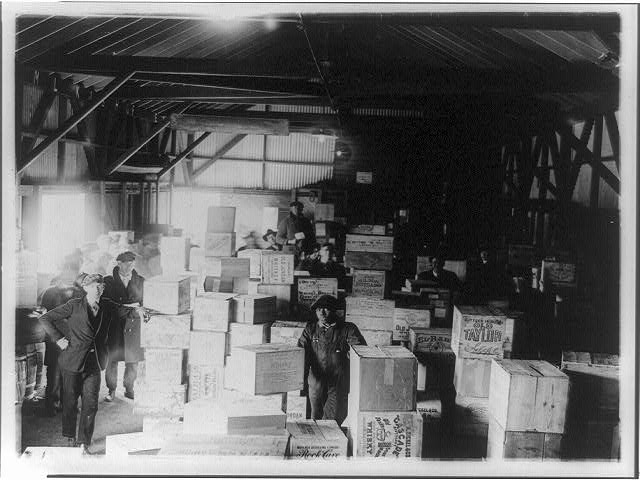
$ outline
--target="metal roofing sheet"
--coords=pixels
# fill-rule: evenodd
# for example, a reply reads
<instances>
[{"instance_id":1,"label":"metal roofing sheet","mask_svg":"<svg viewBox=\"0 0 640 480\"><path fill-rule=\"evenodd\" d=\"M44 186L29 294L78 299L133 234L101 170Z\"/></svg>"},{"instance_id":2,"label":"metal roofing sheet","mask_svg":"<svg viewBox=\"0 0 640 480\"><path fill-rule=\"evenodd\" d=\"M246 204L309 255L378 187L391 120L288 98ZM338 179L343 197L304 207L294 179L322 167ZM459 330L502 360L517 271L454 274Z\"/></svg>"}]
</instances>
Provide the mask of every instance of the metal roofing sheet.
<instances>
[{"instance_id":1,"label":"metal roofing sheet","mask_svg":"<svg viewBox=\"0 0 640 480\"><path fill-rule=\"evenodd\" d=\"M292 133L288 137L268 136L265 150L267 160L274 160L286 162L318 162L330 164L333 163L335 146L335 140L333 137L316 135Z\"/></svg>"},{"instance_id":2,"label":"metal roofing sheet","mask_svg":"<svg viewBox=\"0 0 640 480\"><path fill-rule=\"evenodd\" d=\"M333 173L333 165L322 166L285 165L281 164L267 163L265 173L265 188L273 190L284 190L296 188L325 180L331 180Z\"/></svg>"}]
</instances>

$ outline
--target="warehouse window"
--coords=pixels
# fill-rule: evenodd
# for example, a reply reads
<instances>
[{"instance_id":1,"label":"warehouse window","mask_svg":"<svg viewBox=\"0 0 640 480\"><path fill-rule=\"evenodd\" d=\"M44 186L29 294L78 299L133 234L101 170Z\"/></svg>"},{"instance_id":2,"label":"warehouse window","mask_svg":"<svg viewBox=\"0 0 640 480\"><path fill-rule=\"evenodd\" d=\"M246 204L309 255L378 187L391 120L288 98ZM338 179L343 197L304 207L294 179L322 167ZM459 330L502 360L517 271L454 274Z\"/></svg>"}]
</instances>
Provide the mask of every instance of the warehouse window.
<instances>
[{"instance_id":1,"label":"warehouse window","mask_svg":"<svg viewBox=\"0 0 640 480\"><path fill-rule=\"evenodd\" d=\"M71 253L75 248L79 248L84 240L85 224L85 194L71 193L42 194L39 251L39 272L54 273L58 271L65 256Z\"/></svg>"}]
</instances>

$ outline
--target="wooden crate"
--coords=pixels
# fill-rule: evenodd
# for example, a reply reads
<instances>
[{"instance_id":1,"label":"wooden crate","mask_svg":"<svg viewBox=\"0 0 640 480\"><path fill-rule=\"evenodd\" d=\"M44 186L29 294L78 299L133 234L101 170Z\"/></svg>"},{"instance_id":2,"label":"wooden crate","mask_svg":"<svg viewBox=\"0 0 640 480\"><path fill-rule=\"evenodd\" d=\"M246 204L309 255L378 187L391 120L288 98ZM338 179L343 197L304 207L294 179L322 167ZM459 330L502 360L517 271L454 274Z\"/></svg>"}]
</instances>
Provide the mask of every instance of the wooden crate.
<instances>
[{"instance_id":1,"label":"wooden crate","mask_svg":"<svg viewBox=\"0 0 640 480\"><path fill-rule=\"evenodd\" d=\"M289 433L284 429L276 434L253 435L244 434L185 435L168 440L159 453L159 458L171 458L177 456L191 458L202 456L208 457L215 456L272 456L278 458L284 458L289 440Z\"/></svg>"},{"instance_id":2,"label":"wooden crate","mask_svg":"<svg viewBox=\"0 0 640 480\"><path fill-rule=\"evenodd\" d=\"M295 459L326 459L345 458L347 454L347 438L335 420L306 420L287 422L287 429L291 436L289 445L288 456Z\"/></svg>"},{"instance_id":3,"label":"wooden crate","mask_svg":"<svg viewBox=\"0 0 640 480\"><path fill-rule=\"evenodd\" d=\"M262 254L263 250L259 249L245 249L237 252L237 258L249 259L250 264L249 277L255 279L260 279L262 275Z\"/></svg>"},{"instance_id":4,"label":"wooden crate","mask_svg":"<svg viewBox=\"0 0 640 480\"><path fill-rule=\"evenodd\" d=\"M184 349L189 348L190 333L191 327L191 313L176 315L151 315L149 321L141 323L141 340L140 345L144 348L179 348Z\"/></svg>"},{"instance_id":5,"label":"wooden crate","mask_svg":"<svg viewBox=\"0 0 640 480\"><path fill-rule=\"evenodd\" d=\"M309 307L321 296L326 294L338 297L338 278L305 278L297 277L297 297L298 305L302 305Z\"/></svg>"},{"instance_id":6,"label":"wooden crate","mask_svg":"<svg viewBox=\"0 0 640 480\"><path fill-rule=\"evenodd\" d=\"M133 414L138 415L168 417L182 417L186 400L186 385L168 385L167 382L156 382L152 383L140 382L136 384L136 393L134 403Z\"/></svg>"},{"instance_id":7,"label":"wooden crate","mask_svg":"<svg viewBox=\"0 0 640 480\"><path fill-rule=\"evenodd\" d=\"M464 358L456 357L454 375L454 385L456 392L460 395L474 397L482 397L487 398L489 395L491 372L491 360L479 358Z\"/></svg>"},{"instance_id":8,"label":"wooden crate","mask_svg":"<svg viewBox=\"0 0 640 480\"><path fill-rule=\"evenodd\" d=\"M345 252L344 261L345 266L350 268L368 270L392 270L393 266L393 253L369 252L358 252L360 251L350 252Z\"/></svg>"},{"instance_id":9,"label":"wooden crate","mask_svg":"<svg viewBox=\"0 0 640 480\"><path fill-rule=\"evenodd\" d=\"M164 275L179 273L185 270L189 270L190 250L191 243L189 237L177 237L165 236L161 237L159 246L161 267Z\"/></svg>"},{"instance_id":10,"label":"wooden crate","mask_svg":"<svg viewBox=\"0 0 640 480\"><path fill-rule=\"evenodd\" d=\"M456 356L466 358L502 358L504 354L503 346L505 330L506 317L502 311L489 306L475 306L462 305L454 307L451 346Z\"/></svg>"},{"instance_id":11,"label":"wooden crate","mask_svg":"<svg viewBox=\"0 0 640 480\"><path fill-rule=\"evenodd\" d=\"M389 330L380 330L360 329L360 331L365 340L366 344L369 346L373 346L377 345L381 346L392 345L392 340L393 332Z\"/></svg>"},{"instance_id":12,"label":"wooden crate","mask_svg":"<svg viewBox=\"0 0 640 480\"><path fill-rule=\"evenodd\" d=\"M409 349L413 352L437 353L448 352L452 352L451 345L451 329L441 328L430 328L410 327L409 332Z\"/></svg>"},{"instance_id":13,"label":"wooden crate","mask_svg":"<svg viewBox=\"0 0 640 480\"><path fill-rule=\"evenodd\" d=\"M348 440L352 447L353 455L361 457L380 457L401 458L420 457L422 450L423 424L421 415L415 411L411 412L350 412L349 416L345 422L348 427Z\"/></svg>"},{"instance_id":14,"label":"wooden crate","mask_svg":"<svg viewBox=\"0 0 640 480\"><path fill-rule=\"evenodd\" d=\"M315 205L314 221L318 222L329 221L334 221L335 213L335 205L330 203L324 204L319 203Z\"/></svg>"},{"instance_id":15,"label":"wooden crate","mask_svg":"<svg viewBox=\"0 0 640 480\"><path fill-rule=\"evenodd\" d=\"M302 420L306 419L308 415L307 400L306 396L301 395L301 391L296 390L286 393L286 403L285 408L287 416L287 423L294 421Z\"/></svg>"},{"instance_id":16,"label":"wooden crate","mask_svg":"<svg viewBox=\"0 0 640 480\"><path fill-rule=\"evenodd\" d=\"M229 342L229 347L233 349L240 346L246 345L270 343L270 325L269 323L253 325L254 324L230 323Z\"/></svg>"},{"instance_id":17,"label":"wooden crate","mask_svg":"<svg viewBox=\"0 0 640 480\"><path fill-rule=\"evenodd\" d=\"M424 307L404 308L394 307L394 319L393 340L402 341L410 341L410 334L409 330L412 328L429 328L431 324L431 316L433 310L429 307Z\"/></svg>"},{"instance_id":18,"label":"wooden crate","mask_svg":"<svg viewBox=\"0 0 640 480\"><path fill-rule=\"evenodd\" d=\"M208 208L207 215L207 232L218 233L230 233L234 231L235 221L235 215L236 207L222 207L212 206Z\"/></svg>"},{"instance_id":19,"label":"wooden crate","mask_svg":"<svg viewBox=\"0 0 640 480\"><path fill-rule=\"evenodd\" d=\"M268 251L263 251L262 258L262 280L264 284L277 285L292 285L294 282L294 255L289 253L272 252Z\"/></svg>"},{"instance_id":20,"label":"wooden crate","mask_svg":"<svg viewBox=\"0 0 640 480\"><path fill-rule=\"evenodd\" d=\"M354 225L349 228L349 234L370 235L381 235L379 236L385 235L386 231L385 225L374 225L363 224L359 225Z\"/></svg>"},{"instance_id":21,"label":"wooden crate","mask_svg":"<svg viewBox=\"0 0 640 480\"><path fill-rule=\"evenodd\" d=\"M227 353L227 343L228 341L226 332L212 331L192 331L190 334L189 359L189 363L193 365L208 365L223 366L225 361L225 357Z\"/></svg>"},{"instance_id":22,"label":"wooden crate","mask_svg":"<svg viewBox=\"0 0 640 480\"><path fill-rule=\"evenodd\" d=\"M161 436L153 435L143 432L130 433L111 435L107 435L105 441L105 454L106 458L111 459L126 460L129 455L155 455L159 452L164 440Z\"/></svg>"},{"instance_id":23,"label":"wooden crate","mask_svg":"<svg viewBox=\"0 0 640 480\"><path fill-rule=\"evenodd\" d=\"M271 324L270 339L270 343L282 343L290 345L297 346L298 341L304 330L306 323L302 322L286 321L278 321Z\"/></svg>"},{"instance_id":24,"label":"wooden crate","mask_svg":"<svg viewBox=\"0 0 640 480\"><path fill-rule=\"evenodd\" d=\"M190 307L191 285L190 287L191 279L189 276L176 276L169 275L165 276L157 276L146 280L144 284L144 292L143 303L145 307L163 314L176 315L188 311Z\"/></svg>"},{"instance_id":25,"label":"wooden crate","mask_svg":"<svg viewBox=\"0 0 640 480\"><path fill-rule=\"evenodd\" d=\"M346 306L345 315L345 320L356 324L360 329L381 330L388 330L393 331L393 324L394 304L393 300L380 300L368 297L345 297Z\"/></svg>"},{"instance_id":26,"label":"wooden crate","mask_svg":"<svg viewBox=\"0 0 640 480\"><path fill-rule=\"evenodd\" d=\"M489 401L491 414L502 428L508 431L532 431L554 433L564 433L565 419L568 398L569 382L567 375L545 361L529 360L508 360L492 360Z\"/></svg>"},{"instance_id":27,"label":"wooden crate","mask_svg":"<svg viewBox=\"0 0 640 480\"><path fill-rule=\"evenodd\" d=\"M561 459L561 454L563 435L558 433L519 431L508 431L498 424L494 419L490 419L488 429L487 456L488 460L515 459L546 460L550 459L557 460Z\"/></svg>"},{"instance_id":28,"label":"wooden crate","mask_svg":"<svg viewBox=\"0 0 640 480\"><path fill-rule=\"evenodd\" d=\"M144 353L144 365L139 372L139 376L145 383L152 384L158 382L163 382L169 385L178 385L184 383L187 377L188 350L179 348L145 348Z\"/></svg>"},{"instance_id":29,"label":"wooden crate","mask_svg":"<svg viewBox=\"0 0 640 480\"><path fill-rule=\"evenodd\" d=\"M277 299L276 295L256 294L238 295L232 299L232 308L234 321L240 323L254 325L273 322L276 318L277 310Z\"/></svg>"},{"instance_id":30,"label":"wooden crate","mask_svg":"<svg viewBox=\"0 0 640 480\"><path fill-rule=\"evenodd\" d=\"M415 356L408 350L401 346L369 346L351 345L350 367L349 411L411 411L416 409L417 363Z\"/></svg>"},{"instance_id":31,"label":"wooden crate","mask_svg":"<svg viewBox=\"0 0 640 480\"><path fill-rule=\"evenodd\" d=\"M189 364L188 399L189 402L203 398L218 398L223 390L224 382L224 367L220 365Z\"/></svg>"},{"instance_id":32,"label":"wooden crate","mask_svg":"<svg viewBox=\"0 0 640 480\"><path fill-rule=\"evenodd\" d=\"M230 257L235 253L236 237L236 233L213 233L207 232L205 235L204 248L206 257Z\"/></svg>"},{"instance_id":33,"label":"wooden crate","mask_svg":"<svg viewBox=\"0 0 640 480\"><path fill-rule=\"evenodd\" d=\"M220 331L224 332L228 331L228 325L232 318L231 301L235 296L235 294L212 292L204 292L195 297L193 316L193 330Z\"/></svg>"},{"instance_id":34,"label":"wooden crate","mask_svg":"<svg viewBox=\"0 0 640 480\"><path fill-rule=\"evenodd\" d=\"M259 284L257 287L257 293L262 294L276 296L276 319L285 319L289 317L293 296L293 285L275 285Z\"/></svg>"},{"instance_id":35,"label":"wooden crate","mask_svg":"<svg viewBox=\"0 0 640 480\"><path fill-rule=\"evenodd\" d=\"M486 441L488 433L488 427L490 419L488 398L471 397L458 394L455 396L454 419L454 434L467 437L480 437Z\"/></svg>"},{"instance_id":36,"label":"wooden crate","mask_svg":"<svg viewBox=\"0 0 640 480\"><path fill-rule=\"evenodd\" d=\"M355 270L353 276L352 295L357 296L370 297L378 299L383 299L385 295L386 279L386 271L368 270Z\"/></svg>"}]
</instances>

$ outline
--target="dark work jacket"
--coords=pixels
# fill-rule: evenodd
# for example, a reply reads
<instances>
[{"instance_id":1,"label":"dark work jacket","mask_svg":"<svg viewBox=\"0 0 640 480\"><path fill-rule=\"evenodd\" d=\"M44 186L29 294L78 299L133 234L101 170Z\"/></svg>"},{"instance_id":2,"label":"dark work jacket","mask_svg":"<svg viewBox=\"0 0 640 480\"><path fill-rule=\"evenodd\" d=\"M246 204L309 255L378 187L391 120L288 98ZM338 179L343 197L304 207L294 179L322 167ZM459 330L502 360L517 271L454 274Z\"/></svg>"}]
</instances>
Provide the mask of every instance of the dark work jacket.
<instances>
[{"instance_id":1,"label":"dark work jacket","mask_svg":"<svg viewBox=\"0 0 640 480\"><path fill-rule=\"evenodd\" d=\"M110 326L108 347L110 361L138 362L144 359L143 351L140 345L141 341L141 327L138 315L122 320L113 317ZM142 303L143 297L144 278L134 270L126 288L119 275L119 267L113 268L113 275L105 277L105 290L102 296L110 299L119 304Z\"/></svg>"},{"instance_id":2,"label":"dark work jacket","mask_svg":"<svg viewBox=\"0 0 640 480\"><path fill-rule=\"evenodd\" d=\"M338 282L338 288L344 289L345 287L346 270L342 265L336 262L330 261L326 263L323 263L319 260L315 260L309 268L309 272L311 277L337 278Z\"/></svg>"},{"instance_id":3,"label":"dark work jacket","mask_svg":"<svg viewBox=\"0 0 640 480\"><path fill-rule=\"evenodd\" d=\"M82 298L85 290L75 287L64 288L57 285L52 285L43 292L40 304L48 311L52 310L57 307L64 304L72 298ZM46 338L47 343L45 353L44 364L48 366L53 365L58 359L59 354L57 346L47 333ZM65 324L63 333L65 336L68 330Z\"/></svg>"},{"instance_id":4,"label":"dark work jacket","mask_svg":"<svg viewBox=\"0 0 640 480\"><path fill-rule=\"evenodd\" d=\"M444 288L449 289L456 292L460 290L461 284L457 276L454 272L448 270L442 269L439 275L435 276L431 270L420 273L417 277L418 280L422 280L432 282L435 284L433 285L440 288Z\"/></svg>"},{"instance_id":5,"label":"dark work jacket","mask_svg":"<svg viewBox=\"0 0 640 480\"><path fill-rule=\"evenodd\" d=\"M94 317L85 297L73 299L41 316L40 321L48 335L55 342L66 336L70 345L59 354L59 364L62 369L72 372L82 372L88 355L95 355L100 369L104 369L107 361L107 344L109 325L111 318L125 318L129 316L138 316L137 312L131 308L123 307L103 297L100 301L98 314Z\"/></svg>"},{"instance_id":6,"label":"dark work jacket","mask_svg":"<svg viewBox=\"0 0 640 480\"><path fill-rule=\"evenodd\" d=\"M364 338L355 324L339 319L332 327L323 332L319 325L317 320L308 322L298 342L298 346L305 349L305 362L304 377L306 391L310 375L312 380L348 387L349 381L349 356L350 345L366 345Z\"/></svg>"},{"instance_id":7,"label":"dark work jacket","mask_svg":"<svg viewBox=\"0 0 640 480\"><path fill-rule=\"evenodd\" d=\"M301 243L301 250L307 253L310 253L315 245L316 241L314 230L310 220L302 215L298 217L290 213L287 217L282 220L278 226L278 231L276 237L277 242L281 245L284 245L289 240L295 239L295 234L300 232L304 233L305 238Z\"/></svg>"}]
</instances>

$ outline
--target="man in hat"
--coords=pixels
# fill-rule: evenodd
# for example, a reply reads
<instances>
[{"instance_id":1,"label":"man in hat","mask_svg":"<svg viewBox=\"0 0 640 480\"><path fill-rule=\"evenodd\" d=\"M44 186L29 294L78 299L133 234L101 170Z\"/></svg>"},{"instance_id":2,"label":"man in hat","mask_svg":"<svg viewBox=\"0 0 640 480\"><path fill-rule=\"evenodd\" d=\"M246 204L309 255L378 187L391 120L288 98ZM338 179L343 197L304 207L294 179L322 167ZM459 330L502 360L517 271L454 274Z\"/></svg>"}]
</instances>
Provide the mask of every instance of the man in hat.
<instances>
[{"instance_id":1,"label":"man in hat","mask_svg":"<svg viewBox=\"0 0 640 480\"><path fill-rule=\"evenodd\" d=\"M46 332L60 349L59 364L62 374L63 409L62 420L62 435L67 438L69 446L79 445L85 453L90 453L88 448L91 443L98 406L98 400L101 377L101 370L106 366L107 354L106 342L111 318L123 320L135 317L144 318L146 314L142 308L133 308L121 306L103 297L104 281L100 274L81 274L77 281L86 294L81 298L75 298L41 316L40 320ZM79 425L76 438L77 408L78 396L82 399Z\"/></svg>"},{"instance_id":2,"label":"man in hat","mask_svg":"<svg viewBox=\"0 0 640 480\"><path fill-rule=\"evenodd\" d=\"M347 403L349 387L349 355L350 345L366 345L365 341L357 326L338 317L336 313L338 302L336 298L330 295L322 295L312 304L311 308L314 312L317 320L308 322L297 344L305 350L305 365L304 369L305 389L308 393L311 409L311 415L313 419L333 419L340 425L347 415Z\"/></svg>"},{"instance_id":3,"label":"man in hat","mask_svg":"<svg viewBox=\"0 0 640 480\"><path fill-rule=\"evenodd\" d=\"M431 283L434 287L441 288L445 288L457 293L460 291L461 287L460 281L454 272L444 269L445 259L444 255L439 254L428 257L431 263L432 269L420 273L417 277L418 280L423 280Z\"/></svg>"},{"instance_id":4,"label":"man in hat","mask_svg":"<svg viewBox=\"0 0 640 480\"><path fill-rule=\"evenodd\" d=\"M276 238L277 232L269 228L266 233L262 237L263 241L269 245L263 249L266 250L277 251L281 250L281 246L277 243Z\"/></svg>"},{"instance_id":5,"label":"man in hat","mask_svg":"<svg viewBox=\"0 0 640 480\"><path fill-rule=\"evenodd\" d=\"M297 201L290 202L290 214L279 223L276 238L277 242L281 245L295 245L297 253L302 252L310 254L316 242L315 235L311 222L303 214L303 206L301 202Z\"/></svg>"},{"instance_id":6,"label":"man in hat","mask_svg":"<svg viewBox=\"0 0 640 480\"><path fill-rule=\"evenodd\" d=\"M105 401L110 402L114 399L117 386L117 370L118 362L125 361L125 367L123 383L125 390L125 397L134 400L134 383L137 377L137 370L138 362L144 359L140 336L140 321L135 318L122 322L115 318L111 322L109 331L108 346L109 357L105 375L105 379L108 390ZM143 297L144 278L138 274L134 268L136 257L134 253L129 250L118 255L116 259L117 264L114 268L111 276L105 277L105 287L104 296L121 305L132 306L141 306Z\"/></svg>"}]
</instances>

